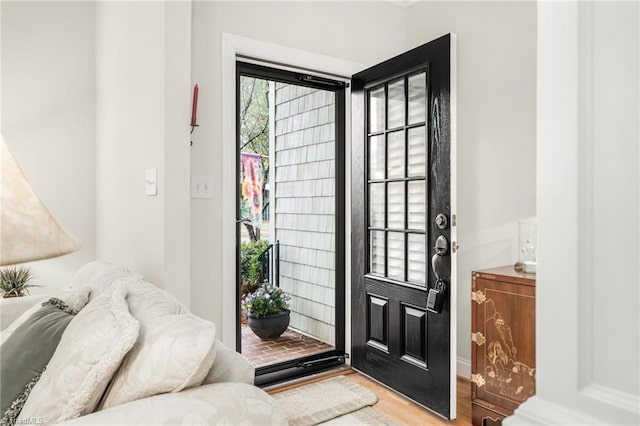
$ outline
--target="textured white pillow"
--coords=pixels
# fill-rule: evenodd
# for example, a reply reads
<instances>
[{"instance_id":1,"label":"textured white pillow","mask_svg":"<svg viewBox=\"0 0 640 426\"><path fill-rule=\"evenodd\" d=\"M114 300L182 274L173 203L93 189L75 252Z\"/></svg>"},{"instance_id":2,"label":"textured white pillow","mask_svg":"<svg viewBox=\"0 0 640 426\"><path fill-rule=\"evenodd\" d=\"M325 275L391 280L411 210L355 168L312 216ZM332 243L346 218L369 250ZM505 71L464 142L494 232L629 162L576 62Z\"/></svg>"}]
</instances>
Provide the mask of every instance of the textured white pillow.
<instances>
[{"instance_id":1,"label":"textured white pillow","mask_svg":"<svg viewBox=\"0 0 640 426\"><path fill-rule=\"evenodd\" d=\"M109 291L112 285L120 279L128 277L132 275L126 267L108 262L104 261L94 261L88 263L78 270L71 282L71 288L89 288L91 291L89 300L91 301L101 294L105 291Z\"/></svg>"},{"instance_id":2,"label":"textured white pillow","mask_svg":"<svg viewBox=\"0 0 640 426\"><path fill-rule=\"evenodd\" d=\"M89 288L81 288L77 289L68 289L62 290L50 295L48 295L41 301L43 302L53 297L63 300L68 307L77 312L78 312L87 304L89 296L90 290ZM32 307L24 312L0 333L0 345L4 343L14 331L16 329L42 307L42 303L35 303Z\"/></svg>"},{"instance_id":3,"label":"textured white pillow","mask_svg":"<svg viewBox=\"0 0 640 426\"><path fill-rule=\"evenodd\" d=\"M137 343L127 356L118 370L101 405L101 410L146 397L163 393L178 392L186 388L200 385L206 376L215 358L215 351L211 350L215 342L215 328L213 324L200 319L193 315L173 315L161 317L148 324L142 324L140 336Z\"/></svg>"},{"instance_id":4,"label":"textured white pillow","mask_svg":"<svg viewBox=\"0 0 640 426\"><path fill-rule=\"evenodd\" d=\"M201 384L209 371L215 359L215 324L191 314L172 295L133 275L126 279L129 289L127 300L131 314L141 323L140 335L134 347L125 358L113 379L100 405L100 410L146 397L163 393L176 392Z\"/></svg>"},{"instance_id":5,"label":"textured white pillow","mask_svg":"<svg viewBox=\"0 0 640 426\"><path fill-rule=\"evenodd\" d=\"M111 291L106 292L97 297L81 310L66 329L56 350L40 380L34 387L18 418L18 423L24 423L33 418L42 418L45 425L53 424L89 413L95 409L109 382L124 357L134 345L139 333L139 324L129 312L126 300L127 287L124 283L114 284Z\"/></svg>"}]
</instances>

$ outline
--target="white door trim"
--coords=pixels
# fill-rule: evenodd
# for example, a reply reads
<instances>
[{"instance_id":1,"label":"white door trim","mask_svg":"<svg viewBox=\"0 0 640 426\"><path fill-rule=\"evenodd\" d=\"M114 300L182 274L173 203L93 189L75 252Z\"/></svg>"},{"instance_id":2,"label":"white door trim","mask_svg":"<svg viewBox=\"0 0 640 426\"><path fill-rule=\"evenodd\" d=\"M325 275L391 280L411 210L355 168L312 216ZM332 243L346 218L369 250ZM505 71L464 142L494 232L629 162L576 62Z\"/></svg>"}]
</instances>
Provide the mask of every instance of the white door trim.
<instances>
[{"instance_id":1,"label":"white door trim","mask_svg":"<svg viewBox=\"0 0 640 426\"><path fill-rule=\"evenodd\" d=\"M621 312L634 312L638 281L635 266L638 253L638 193L637 156L638 126L638 73L638 25L640 8L631 3L612 4L605 2L538 2L537 7L537 205L538 228L536 304L536 395L521 404L503 425L585 424L640 424L640 397L637 391L637 323L631 316L615 317ZM611 211L619 224L615 232L601 231ZM615 296L603 299L603 280L596 278L607 276L606 292ZM602 197L610 192L618 198L612 203ZM560 256L557 241L559 237L563 242ZM609 247L616 247L610 255Z\"/></svg>"},{"instance_id":2,"label":"white door trim","mask_svg":"<svg viewBox=\"0 0 640 426\"><path fill-rule=\"evenodd\" d=\"M451 216L449 222L452 224L450 237L452 246L458 242L457 228L457 223L453 227L453 216L457 214L457 37L455 33L451 33L450 52L450 196ZM458 284L457 267L457 250L451 249L451 257L450 298L450 387L450 418L454 420L457 416L457 376L458 371L457 344L457 321L458 317L457 302L457 288Z\"/></svg>"},{"instance_id":3,"label":"white door trim","mask_svg":"<svg viewBox=\"0 0 640 426\"><path fill-rule=\"evenodd\" d=\"M236 128L236 56L240 55L270 62L285 64L295 67L307 69L335 75L350 76L367 67L363 65L315 53L226 33L221 33L222 133L222 247L222 271L221 275L222 285L222 341L231 348L236 348L236 226L235 222L236 182L236 150L235 146ZM351 173L350 160L351 156L350 121L350 93L347 89L346 110L346 125L345 170L346 182L345 217L350 219L350 177ZM345 272L346 348L350 347L350 222L347 219L345 232L346 246L345 251L347 256Z\"/></svg>"}]
</instances>

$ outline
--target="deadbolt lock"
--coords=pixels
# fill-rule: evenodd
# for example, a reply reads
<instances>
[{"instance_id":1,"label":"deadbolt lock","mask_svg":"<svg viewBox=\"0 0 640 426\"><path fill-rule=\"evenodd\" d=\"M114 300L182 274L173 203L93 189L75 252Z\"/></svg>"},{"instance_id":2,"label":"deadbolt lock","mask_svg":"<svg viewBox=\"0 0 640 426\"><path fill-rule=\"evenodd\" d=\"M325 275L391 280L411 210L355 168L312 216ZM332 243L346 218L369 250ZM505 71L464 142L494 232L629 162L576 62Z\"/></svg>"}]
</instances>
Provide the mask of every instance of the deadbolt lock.
<instances>
[{"instance_id":1,"label":"deadbolt lock","mask_svg":"<svg viewBox=\"0 0 640 426\"><path fill-rule=\"evenodd\" d=\"M447 216L445 214L441 213L437 215L435 219L435 223L438 228L442 230L446 228L448 224Z\"/></svg>"}]
</instances>

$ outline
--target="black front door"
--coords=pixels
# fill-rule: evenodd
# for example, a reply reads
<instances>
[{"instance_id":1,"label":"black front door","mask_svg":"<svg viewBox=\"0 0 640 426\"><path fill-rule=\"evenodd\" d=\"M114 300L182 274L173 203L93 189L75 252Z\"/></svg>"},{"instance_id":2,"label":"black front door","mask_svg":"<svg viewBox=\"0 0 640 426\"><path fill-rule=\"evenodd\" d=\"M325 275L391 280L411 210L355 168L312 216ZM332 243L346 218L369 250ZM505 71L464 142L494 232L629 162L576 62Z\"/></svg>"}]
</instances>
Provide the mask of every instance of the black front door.
<instances>
[{"instance_id":1,"label":"black front door","mask_svg":"<svg viewBox=\"0 0 640 426\"><path fill-rule=\"evenodd\" d=\"M455 307L455 281L452 276L452 227L456 225L451 194L452 136L452 59L453 35L447 35L357 74L352 78L352 139L353 143L352 232L352 366L446 418L455 418L455 340L452 335Z\"/></svg>"}]
</instances>

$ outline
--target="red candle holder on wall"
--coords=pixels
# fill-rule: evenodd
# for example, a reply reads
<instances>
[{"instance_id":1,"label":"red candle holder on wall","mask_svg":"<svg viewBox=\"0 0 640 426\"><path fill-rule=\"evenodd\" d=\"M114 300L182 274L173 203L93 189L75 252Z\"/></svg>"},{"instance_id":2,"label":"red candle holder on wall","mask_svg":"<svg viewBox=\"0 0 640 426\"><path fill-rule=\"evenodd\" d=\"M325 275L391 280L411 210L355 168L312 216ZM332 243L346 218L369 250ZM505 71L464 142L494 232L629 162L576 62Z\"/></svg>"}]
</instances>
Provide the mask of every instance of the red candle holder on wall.
<instances>
[{"instance_id":1,"label":"red candle holder on wall","mask_svg":"<svg viewBox=\"0 0 640 426\"><path fill-rule=\"evenodd\" d=\"M195 128L199 126L197 123L197 112L198 100L199 88L197 84L196 84L193 91L192 110L191 121L190 126L191 124L191 130L190 134L192 134ZM193 145L193 141L190 141L190 145Z\"/></svg>"}]
</instances>

